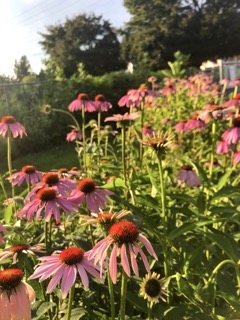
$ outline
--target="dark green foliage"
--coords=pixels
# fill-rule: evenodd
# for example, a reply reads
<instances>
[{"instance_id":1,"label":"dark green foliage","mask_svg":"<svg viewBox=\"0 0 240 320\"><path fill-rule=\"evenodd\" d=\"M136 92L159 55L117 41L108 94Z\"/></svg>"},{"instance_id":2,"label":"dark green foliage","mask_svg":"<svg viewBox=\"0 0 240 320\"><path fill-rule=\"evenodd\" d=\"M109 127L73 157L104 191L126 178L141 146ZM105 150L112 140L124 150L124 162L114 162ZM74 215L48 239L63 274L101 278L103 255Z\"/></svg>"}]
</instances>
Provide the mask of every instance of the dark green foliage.
<instances>
[{"instance_id":1,"label":"dark green foliage","mask_svg":"<svg viewBox=\"0 0 240 320\"><path fill-rule=\"evenodd\" d=\"M83 63L87 72L93 75L100 75L105 73L122 69L124 66L120 59L120 46L116 34L108 21L104 20L100 16L81 14L72 19L67 19L64 24L53 25L47 27L47 33L42 33L43 41L40 42L44 50L50 57L49 65L54 68L62 68L64 76L68 78L76 72L78 64Z\"/></svg>"},{"instance_id":2,"label":"dark green foliage","mask_svg":"<svg viewBox=\"0 0 240 320\"><path fill-rule=\"evenodd\" d=\"M31 67L29 62L26 56L25 55L21 57L19 61L15 60L14 69L14 73L17 80L20 81L26 76L30 75L31 71Z\"/></svg>"},{"instance_id":3,"label":"dark green foliage","mask_svg":"<svg viewBox=\"0 0 240 320\"><path fill-rule=\"evenodd\" d=\"M151 69L159 69L160 66L165 66L167 61L172 60L174 52L179 50L186 54L191 54L190 64L198 66L202 61L215 58L222 58L235 55L240 53L239 45L240 35L238 31L240 26L240 6L239 1L233 0L229 1L223 0L197 1L180 1L152 0L148 1L138 0L125 0L124 4L128 10L133 16L125 29L122 44L123 57L128 61L129 57L139 66L146 65Z\"/></svg>"}]
</instances>

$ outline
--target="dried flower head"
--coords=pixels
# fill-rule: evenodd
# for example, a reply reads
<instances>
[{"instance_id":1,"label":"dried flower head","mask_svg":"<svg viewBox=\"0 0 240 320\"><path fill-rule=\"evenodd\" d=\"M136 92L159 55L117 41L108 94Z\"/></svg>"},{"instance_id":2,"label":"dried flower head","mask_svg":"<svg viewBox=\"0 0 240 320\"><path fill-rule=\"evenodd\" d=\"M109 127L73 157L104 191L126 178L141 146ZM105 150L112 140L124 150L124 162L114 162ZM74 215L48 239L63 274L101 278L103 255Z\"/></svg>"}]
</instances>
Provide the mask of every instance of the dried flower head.
<instances>
[{"instance_id":1,"label":"dried flower head","mask_svg":"<svg viewBox=\"0 0 240 320\"><path fill-rule=\"evenodd\" d=\"M148 148L147 153L149 153L152 157L155 155L157 155L159 157L164 157L165 154L167 149L172 142L173 138L174 138L174 134L170 134L170 135L166 132L167 133L160 132L156 133L154 132L152 136L147 140L142 141L142 143L146 145Z\"/></svg>"}]
</instances>

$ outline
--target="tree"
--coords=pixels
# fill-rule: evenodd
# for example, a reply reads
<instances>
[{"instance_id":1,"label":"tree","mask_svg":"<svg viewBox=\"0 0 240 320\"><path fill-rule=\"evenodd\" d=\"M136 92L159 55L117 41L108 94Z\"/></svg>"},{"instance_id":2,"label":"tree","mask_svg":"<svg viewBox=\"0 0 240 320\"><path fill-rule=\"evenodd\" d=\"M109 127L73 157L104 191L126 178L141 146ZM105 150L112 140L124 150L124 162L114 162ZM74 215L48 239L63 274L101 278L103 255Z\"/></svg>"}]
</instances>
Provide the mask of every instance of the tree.
<instances>
[{"instance_id":1,"label":"tree","mask_svg":"<svg viewBox=\"0 0 240 320\"><path fill-rule=\"evenodd\" d=\"M14 69L14 73L16 77L17 80L20 81L26 76L30 75L31 73L31 67L29 62L26 56L25 55L21 57L19 61L15 60Z\"/></svg>"},{"instance_id":2,"label":"tree","mask_svg":"<svg viewBox=\"0 0 240 320\"><path fill-rule=\"evenodd\" d=\"M125 60L129 59L129 56L139 65L148 63L149 67L153 69L157 69L162 66L166 66L167 61L173 60L173 53L179 50L185 54L192 54L189 61L191 65L199 66L203 60L221 58L235 55L240 53L240 34L238 31L240 27L240 4L239 0L150 0L125 0L124 4L132 16L131 20L126 24L122 44L122 53ZM146 55L148 58L146 62Z\"/></svg>"},{"instance_id":3,"label":"tree","mask_svg":"<svg viewBox=\"0 0 240 320\"><path fill-rule=\"evenodd\" d=\"M40 43L45 51L49 56L51 61L51 65L61 69L67 78L71 77L77 70L79 63L83 64L86 71L92 75L100 75L112 71L120 70L124 65L120 58L120 45L115 32L108 21L102 19L102 17L93 15L81 14L72 19L67 19L64 24L53 25L47 27L47 33L41 33L43 39Z\"/></svg>"}]
</instances>

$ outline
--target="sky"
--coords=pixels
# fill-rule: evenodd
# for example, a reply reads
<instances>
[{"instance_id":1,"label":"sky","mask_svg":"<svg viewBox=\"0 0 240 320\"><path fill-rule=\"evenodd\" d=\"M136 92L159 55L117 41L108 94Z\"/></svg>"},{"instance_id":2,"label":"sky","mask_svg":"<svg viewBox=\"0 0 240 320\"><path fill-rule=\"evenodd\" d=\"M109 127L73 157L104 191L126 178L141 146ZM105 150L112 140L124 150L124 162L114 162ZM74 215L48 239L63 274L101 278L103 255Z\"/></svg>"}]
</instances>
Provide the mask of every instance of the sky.
<instances>
[{"instance_id":1,"label":"sky","mask_svg":"<svg viewBox=\"0 0 240 320\"><path fill-rule=\"evenodd\" d=\"M102 15L103 19L108 20L113 27L121 27L130 19L130 15L123 5L123 0L35 0L0 0L0 75L14 76L14 66L15 60L19 61L22 56L26 55L30 63L33 72L38 73L43 66L41 62L45 55L43 50L38 42L42 39L38 32L46 33L46 26L65 22L66 18L70 19L82 13L93 13L96 15Z\"/></svg>"}]
</instances>

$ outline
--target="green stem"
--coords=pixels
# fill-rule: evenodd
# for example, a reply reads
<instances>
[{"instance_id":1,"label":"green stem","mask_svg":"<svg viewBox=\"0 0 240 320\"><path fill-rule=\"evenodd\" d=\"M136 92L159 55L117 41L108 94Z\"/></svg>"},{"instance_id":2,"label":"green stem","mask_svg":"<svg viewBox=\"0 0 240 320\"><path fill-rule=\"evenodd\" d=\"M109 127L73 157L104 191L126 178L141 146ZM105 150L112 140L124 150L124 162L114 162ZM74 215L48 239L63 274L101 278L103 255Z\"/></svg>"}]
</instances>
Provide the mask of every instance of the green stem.
<instances>
[{"instance_id":1,"label":"green stem","mask_svg":"<svg viewBox=\"0 0 240 320\"><path fill-rule=\"evenodd\" d=\"M54 108L50 109L55 112L58 112L66 114L71 117L73 121L80 132L80 128L78 123L76 119L72 114L67 111L59 109Z\"/></svg>"},{"instance_id":2,"label":"green stem","mask_svg":"<svg viewBox=\"0 0 240 320\"><path fill-rule=\"evenodd\" d=\"M214 159L215 149L216 133L216 123L215 120L212 124L212 148L211 152L210 165L210 169L209 167L210 173L210 178L212 177L213 169Z\"/></svg>"},{"instance_id":3,"label":"green stem","mask_svg":"<svg viewBox=\"0 0 240 320\"><path fill-rule=\"evenodd\" d=\"M163 243L164 265L164 267L165 277L169 277L168 255L167 236L167 229L168 219L166 209L166 198L164 181L163 174L162 160L160 156L159 155L158 160L159 178L160 182L161 194L162 214L161 219L162 217L163 225L163 232L164 236Z\"/></svg>"},{"instance_id":4,"label":"green stem","mask_svg":"<svg viewBox=\"0 0 240 320\"><path fill-rule=\"evenodd\" d=\"M124 270L122 270L122 281L121 292L121 296L120 313L120 320L125 320L125 315L126 301L127 285L127 278L128 278Z\"/></svg>"},{"instance_id":5,"label":"green stem","mask_svg":"<svg viewBox=\"0 0 240 320\"><path fill-rule=\"evenodd\" d=\"M108 135L106 135L105 140L105 157L107 157L108 149L108 138L109 140Z\"/></svg>"},{"instance_id":6,"label":"green stem","mask_svg":"<svg viewBox=\"0 0 240 320\"><path fill-rule=\"evenodd\" d=\"M2 181L2 177L0 174L0 182L4 196L7 201L8 199L8 198L4 184L3 179Z\"/></svg>"},{"instance_id":7,"label":"green stem","mask_svg":"<svg viewBox=\"0 0 240 320\"><path fill-rule=\"evenodd\" d=\"M109 270L107 272L108 282L108 286L110 298L111 312L111 319L114 320L115 318L115 303L114 296L113 285Z\"/></svg>"},{"instance_id":8,"label":"green stem","mask_svg":"<svg viewBox=\"0 0 240 320\"><path fill-rule=\"evenodd\" d=\"M125 154L126 142L126 133L125 131L126 127L124 123L122 125L122 162L123 174L125 185L126 183L126 158Z\"/></svg>"},{"instance_id":9,"label":"green stem","mask_svg":"<svg viewBox=\"0 0 240 320\"><path fill-rule=\"evenodd\" d=\"M68 304L68 308L67 313L66 320L70 320L71 318L72 304L74 296L75 286L74 284L70 290Z\"/></svg>"},{"instance_id":10,"label":"green stem","mask_svg":"<svg viewBox=\"0 0 240 320\"><path fill-rule=\"evenodd\" d=\"M144 125L144 104L142 101L141 106L141 130L143 129ZM142 165L143 153L143 145L141 142L140 144L139 148L140 146L139 153L140 165Z\"/></svg>"},{"instance_id":11,"label":"green stem","mask_svg":"<svg viewBox=\"0 0 240 320\"><path fill-rule=\"evenodd\" d=\"M82 130L83 146L83 160L85 171L86 169L86 143L85 128L85 109L84 104L83 102L82 109Z\"/></svg>"},{"instance_id":12,"label":"green stem","mask_svg":"<svg viewBox=\"0 0 240 320\"><path fill-rule=\"evenodd\" d=\"M7 155L8 159L8 164L9 176L13 175L12 174L12 168L11 153L11 132L12 131L8 130L8 137L7 141L8 151ZM13 185L12 187L12 198L14 198L15 194L15 189Z\"/></svg>"}]
</instances>

